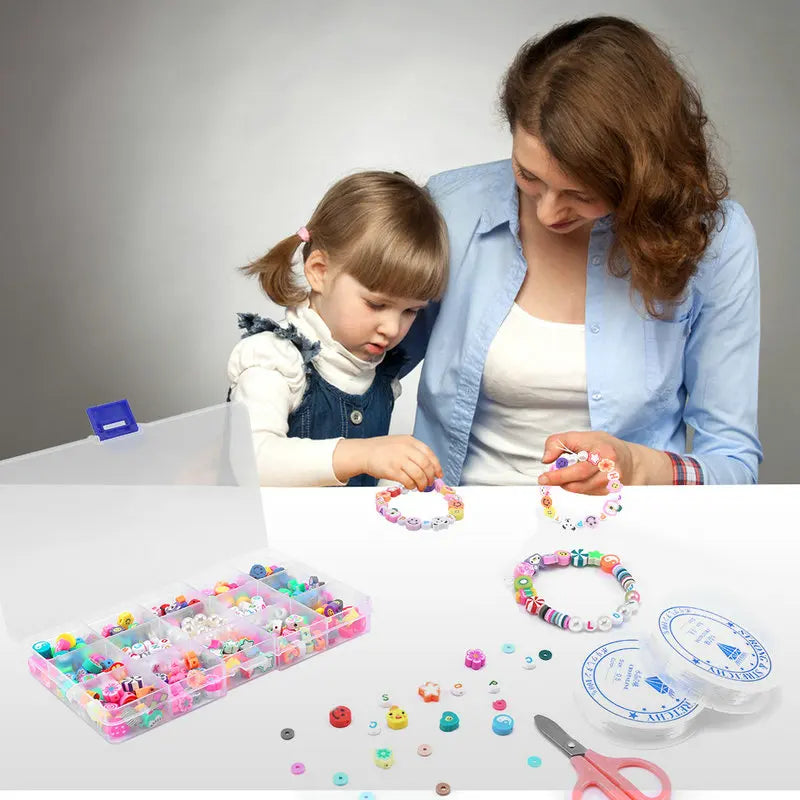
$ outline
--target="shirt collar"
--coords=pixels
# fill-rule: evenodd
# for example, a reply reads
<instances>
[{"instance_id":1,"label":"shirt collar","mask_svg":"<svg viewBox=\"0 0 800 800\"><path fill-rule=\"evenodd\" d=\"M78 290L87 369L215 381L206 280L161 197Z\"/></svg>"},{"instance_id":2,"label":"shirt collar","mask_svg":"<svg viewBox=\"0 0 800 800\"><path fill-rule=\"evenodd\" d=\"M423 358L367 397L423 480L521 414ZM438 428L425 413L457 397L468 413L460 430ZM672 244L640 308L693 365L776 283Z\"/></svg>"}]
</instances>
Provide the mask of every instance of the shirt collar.
<instances>
[{"instance_id":1,"label":"shirt collar","mask_svg":"<svg viewBox=\"0 0 800 800\"><path fill-rule=\"evenodd\" d=\"M519 196L510 158L504 162L497 180L488 188L486 204L483 209L477 228L477 234L485 234L504 224L508 224L515 237L519 236ZM600 233L610 230L613 224L613 212L595 220L591 231Z\"/></svg>"}]
</instances>

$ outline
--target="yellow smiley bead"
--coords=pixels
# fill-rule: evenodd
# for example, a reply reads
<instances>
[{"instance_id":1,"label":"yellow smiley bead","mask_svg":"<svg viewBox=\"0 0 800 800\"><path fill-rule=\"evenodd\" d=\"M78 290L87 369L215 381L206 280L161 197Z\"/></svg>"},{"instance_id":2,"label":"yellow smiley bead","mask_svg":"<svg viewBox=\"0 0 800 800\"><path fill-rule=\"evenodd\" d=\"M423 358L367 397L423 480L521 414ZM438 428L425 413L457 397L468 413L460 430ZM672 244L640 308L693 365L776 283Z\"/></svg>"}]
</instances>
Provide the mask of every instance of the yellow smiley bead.
<instances>
[{"instance_id":1,"label":"yellow smiley bead","mask_svg":"<svg viewBox=\"0 0 800 800\"><path fill-rule=\"evenodd\" d=\"M117 624L121 627L128 629L133 625L134 621L133 615L129 612L123 612L118 615Z\"/></svg>"},{"instance_id":2,"label":"yellow smiley bead","mask_svg":"<svg viewBox=\"0 0 800 800\"><path fill-rule=\"evenodd\" d=\"M461 508L450 506L448 508L448 512L454 519L458 521L463 520L464 516L464 510L462 506Z\"/></svg>"}]
</instances>

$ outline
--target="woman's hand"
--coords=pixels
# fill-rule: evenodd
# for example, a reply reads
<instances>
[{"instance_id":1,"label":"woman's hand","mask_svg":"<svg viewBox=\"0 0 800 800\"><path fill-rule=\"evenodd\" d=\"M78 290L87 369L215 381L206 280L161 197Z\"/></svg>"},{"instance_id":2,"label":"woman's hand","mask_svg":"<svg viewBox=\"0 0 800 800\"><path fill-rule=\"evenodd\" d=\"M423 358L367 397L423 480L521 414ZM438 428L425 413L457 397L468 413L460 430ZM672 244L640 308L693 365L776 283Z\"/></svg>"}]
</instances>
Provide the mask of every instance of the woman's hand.
<instances>
[{"instance_id":1,"label":"woman's hand","mask_svg":"<svg viewBox=\"0 0 800 800\"><path fill-rule=\"evenodd\" d=\"M333 456L333 468L337 478L343 482L356 475L365 473L377 478L397 481L407 488L423 490L437 478L443 477L443 472L439 461L431 449L422 442L409 435L395 435L361 439L341 439L336 447Z\"/></svg>"},{"instance_id":2,"label":"woman's hand","mask_svg":"<svg viewBox=\"0 0 800 800\"><path fill-rule=\"evenodd\" d=\"M546 439L543 462L547 464L551 463L564 453L563 445L576 454L582 450L589 453L594 452L603 457L614 461L622 483L629 485L672 484L672 472L671 461L666 453L622 440L602 431L571 431L551 435ZM569 491L586 494L602 495L607 493L607 475L588 462L579 462L568 467L543 473L539 478L539 484L560 486Z\"/></svg>"}]
</instances>

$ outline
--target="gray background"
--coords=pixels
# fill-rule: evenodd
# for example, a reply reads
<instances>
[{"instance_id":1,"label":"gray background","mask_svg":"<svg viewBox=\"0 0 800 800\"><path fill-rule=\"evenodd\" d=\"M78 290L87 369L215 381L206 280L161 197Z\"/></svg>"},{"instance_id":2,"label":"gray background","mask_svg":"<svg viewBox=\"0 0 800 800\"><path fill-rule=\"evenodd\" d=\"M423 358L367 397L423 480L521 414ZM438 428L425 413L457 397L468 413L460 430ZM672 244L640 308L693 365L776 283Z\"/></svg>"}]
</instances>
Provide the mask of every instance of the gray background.
<instances>
[{"instance_id":1,"label":"gray background","mask_svg":"<svg viewBox=\"0 0 800 800\"><path fill-rule=\"evenodd\" d=\"M665 1L554 4L540 0L493 2L258 2L62 0L0 0L0 176L0 368L0 458L81 438L90 432L83 408L127 396L140 420L156 419L224 400L226 357L238 338L234 313L241 310L277 311L235 269L304 223L328 184L360 167L401 169L419 180L444 169L508 156L511 140L495 109L498 81L522 41L564 19L603 12L632 16L668 41L698 81L721 138L720 151L737 199L743 203L758 232L762 272L761 434L766 453L763 482L799 482L795 421L800 415L800 382L795 362L800 329L800 277L791 247L797 174L794 147L800 125L796 44L800 35L797 0L685 2ZM411 431L417 378L410 377L393 422L393 431Z\"/></svg>"}]
</instances>

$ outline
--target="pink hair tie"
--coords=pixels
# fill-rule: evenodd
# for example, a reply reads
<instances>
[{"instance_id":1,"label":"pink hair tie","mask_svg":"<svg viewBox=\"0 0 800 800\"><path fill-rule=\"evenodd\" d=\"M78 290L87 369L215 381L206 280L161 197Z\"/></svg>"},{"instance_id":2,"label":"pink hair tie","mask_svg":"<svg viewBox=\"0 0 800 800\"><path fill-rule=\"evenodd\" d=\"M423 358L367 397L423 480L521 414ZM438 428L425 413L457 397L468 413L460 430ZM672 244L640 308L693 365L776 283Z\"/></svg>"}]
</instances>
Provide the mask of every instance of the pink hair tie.
<instances>
[{"instance_id":1,"label":"pink hair tie","mask_svg":"<svg viewBox=\"0 0 800 800\"><path fill-rule=\"evenodd\" d=\"M304 226L297 231L297 234L302 241L308 243L310 240L310 235L308 229Z\"/></svg>"}]
</instances>

